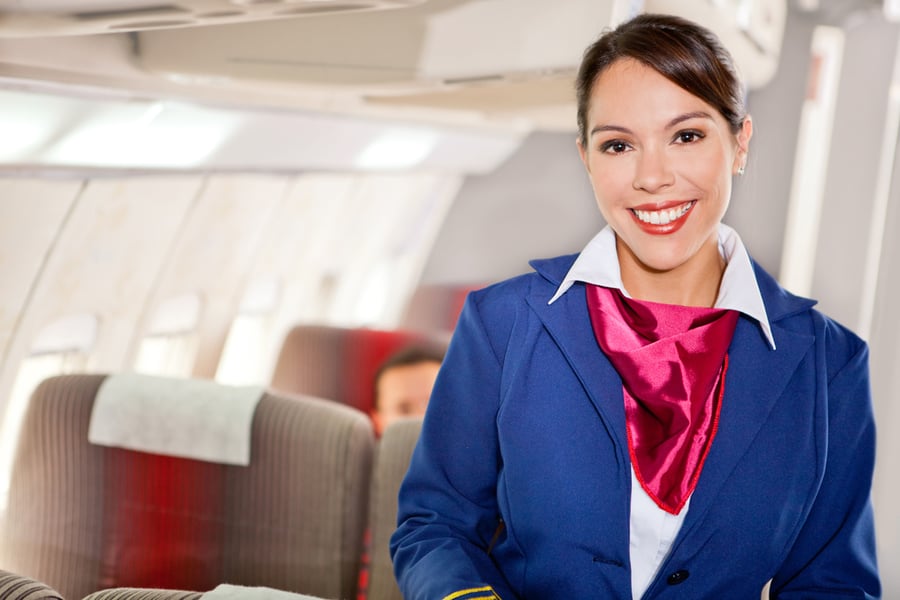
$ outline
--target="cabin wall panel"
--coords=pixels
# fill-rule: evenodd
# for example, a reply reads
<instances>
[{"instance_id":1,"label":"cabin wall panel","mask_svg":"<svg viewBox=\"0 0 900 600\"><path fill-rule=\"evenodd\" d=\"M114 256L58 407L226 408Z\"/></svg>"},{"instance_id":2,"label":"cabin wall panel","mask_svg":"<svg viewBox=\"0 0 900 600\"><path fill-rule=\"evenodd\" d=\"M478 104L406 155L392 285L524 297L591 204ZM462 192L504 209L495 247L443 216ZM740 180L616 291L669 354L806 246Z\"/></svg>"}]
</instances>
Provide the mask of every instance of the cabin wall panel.
<instances>
[{"instance_id":1,"label":"cabin wall panel","mask_svg":"<svg viewBox=\"0 0 900 600\"><path fill-rule=\"evenodd\" d=\"M875 204L883 137L886 126L888 99L897 48L898 27L884 22L877 14L845 30L846 40L824 194L813 278L812 295L820 300L822 310L850 327L860 328L861 300L867 296L859 292L863 288L870 230Z\"/></svg>"},{"instance_id":2,"label":"cabin wall panel","mask_svg":"<svg viewBox=\"0 0 900 600\"><path fill-rule=\"evenodd\" d=\"M900 152L894 155L893 174L883 226L885 233L883 240L872 314L872 324L869 338L873 401L877 428L877 445L876 466L873 494L879 552L884 598L900 598L900 571L889 567L900 564L900 505L897 501L900 493L900 437L896 433L900 428L900 321L898 314L900 300L900 237L893 233L900 230Z\"/></svg>"},{"instance_id":3,"label":"cabin wall panel","mask_svg":"<svg viewBox=\"0 0 900 600\"><path fill-rule=\"evenodd\" d=\"M440 191L440 178L420 175L378 175L364 177L349 200L350 213L345 220L348 242L340 259L340 276L328 317L329 321L354 326L394 327L399 320L403 306L418 278L424 258L432 245L435 233L434 225L442 222L458 184L449 183L449 190Z\"/></svg>"},{"instance_id":4,"label":"cabin wall panel","mask_svg":"<svg viewBox=\"0 0 900 600\"><path fill-rule=\"evenodd\" d=\"M168 246L172 243L199 184L196 178L148 178L144 179L107 179L90 181L75 204L47 259L46 265L36 283L33 299L25 309L0 375L0 396L5 402L22 360L29 355L31 343L42 328L60 317L77 313L95 314L100 321L97 338L87 363L92 370L115 371L126 367L124 359L145 299L155 282Z\"/></svg>"},{"instance_id":5,"label":"cabin wall panel","mask_svg":"<svg viewBox=\"0 0 900 600\"><path fill-rule=\"evenodd\" d=\"M900 571L890 566L900 565L900 506L896 500L900 495L900 439L896 432L900 429L900 321L896 313L900 301L900 237L895 235L886 235L876 297L870 346L870 365L872 376L872 390L877 429L877 452L873 499L877 528L877 538L885 598L900 598ZM887 219L887 231L897 231L900 226L900 186L895 182ZM895 173L900 172L899 165L895 164Z\"/></svg>"},{"instance_id":6,"label":"cabin wall panel","mask_svg":"<svg viewBox=\"0 0 900 600\"><path fill-rule=\"evenodd\" d=\"M292 326L302 322L319 322L327 318L331 306L316 300L323 277L356 272L364 276L386 263L393 266L384 310L378 320L366 325L388 329L396 325L406 300L413 292L428 253L459 186L460 178L455 176L416 174L412 175L382 176L317 175L297 177L267 225L252 271L253 278L276 279L282 284L282 296L273 318L274 344L265 350L267 357L263 362L270 368L274 367L278 344ZM371 209L360 214L357 206L346 201L353 194L358 195L359 204ZM356 232L346 232L341 229L347 219L359 223ZM354 281L359 287L347 290L350 295L365 295L364 282Z\"/></svg>"},{"instance_id":7,"label":"cabin wall panel","mask_svg":"<svg viewBox=\"0 0 900 600\"><path fill-rule=\"evenodd\" d=\"M169 256L158 285L145 311L139 332L143 338L159 304L172 297L192 293L200 294L202 303L197 331L199 344L193 371L195 376L210 378L214 376L230 325L236 313L265 224L285 193L288 179L284 177L253 175L218 175L208 177L189 214ZM137 350L132 347L132 357Z\"/></svg>"},{"instance_id":8,"label":"cabin wall panel","mask_svg":"<svg viewBox=\"0 0 900 600\"><path fill-rule=\"evenodd\" d=\"M347 237L343 229L343 220L346 207L345 199L351 194L357 183L354 177L335 174L316 174L297 177L289 193L289 204L296 215L294 238L296 246L291 275L285 283L280 311L276 318L276 328L283 331L282 337L293 324L304 322L317 322L322 320L327 307L329 281L334 277L332 253L339 252Z\"/></svg>"},{"instance_id":9,"label":"cabin wall panel","mask_svg":"<svg viewBox=\"0 0 900 600\"><path fill-rule=\"evenodd\" d=\"M302 320L314 318L309 309L314 302L320 267L310 257L310 240L327 235L335 241L339 220L322 223L322 215L336 213L341 204L340 200L347 186L352 185L348 177L312 175L290 178L283 196L265 225L248 280L276 280L279 286L279 296L271 318L271 331L269 346L257 350L266 354L258 363L264 365L261 384L267 383L282 340L291 326Z\"/></svg>"},{"instance_id":10,"label":"cabin wall panel","mask_svg":"<svg viewBox=\"0 0 900 600\"><path fill-rule=\"evenodd\" d=\"M83 184L80 180L64 181L52 181L25 179L1 179L0 184L0 283L0 369L2 369L9 344L14 336L17 324L26 307L32 289L72 206Z\"/></svg>"},{"instance_id":11,"label":"cabin wall panel","mask_svg":"<svg viewBox=\"0 0 900 600\"><path fill-rule=\"evenodd\" d=\"M529 271L528 260L579 251L604 225L576 147L574 133L535 133L526 139L516 154L491 174L468 177L464 182L432 249L422 275L422 284L487 283Z\"/></svg>"},{"instance_id":12,"label":"cabin wall panel","mask_svg":"<svg viewBox=\"0 0 900 600\"><path fill-rule=\"evenodd\" d=\"M778 277L783 250L786 220L791 191L796 146L804 101L810 60L810 46L816 22L807 15L792 10L788 13L779 66L770 84L748 93L746 104L754 125L745 175L736 178L730 205L724 221L738 230L751 256L773 275Z\"/></svg>"}]
</instances>

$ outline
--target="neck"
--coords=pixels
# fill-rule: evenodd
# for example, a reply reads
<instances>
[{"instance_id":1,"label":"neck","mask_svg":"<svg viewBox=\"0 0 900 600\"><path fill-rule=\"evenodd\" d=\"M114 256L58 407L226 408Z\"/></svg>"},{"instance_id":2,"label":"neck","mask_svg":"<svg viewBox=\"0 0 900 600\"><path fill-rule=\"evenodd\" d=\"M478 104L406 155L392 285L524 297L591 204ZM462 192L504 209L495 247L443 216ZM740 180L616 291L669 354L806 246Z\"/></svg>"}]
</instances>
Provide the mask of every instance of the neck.
<instances>
[{"instance_id":1,"label":"neck","mask_svg":"<svg viewBox=\"0 0 900 600\"><path fill-rule=\"evenodd\" d=\"M627 246L617 240L617 244L621 274L624 287L633 298L654 302L686 306L713 307L717 298L719 287L726 264L718 251L717 237L713 237L705 242L703 246L689 261L671 270L655 270L642 263Z\"/></svg>"}]
</instances>

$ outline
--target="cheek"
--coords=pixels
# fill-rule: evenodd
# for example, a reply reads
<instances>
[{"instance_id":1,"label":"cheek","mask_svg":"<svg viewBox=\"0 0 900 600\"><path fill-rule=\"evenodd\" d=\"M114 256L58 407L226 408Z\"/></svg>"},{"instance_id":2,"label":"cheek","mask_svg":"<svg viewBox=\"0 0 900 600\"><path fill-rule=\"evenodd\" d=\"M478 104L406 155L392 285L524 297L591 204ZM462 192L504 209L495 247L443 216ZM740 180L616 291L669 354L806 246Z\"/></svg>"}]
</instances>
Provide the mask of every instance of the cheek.
<instances>
[{"instance_id":1,"label":"cheek","mask_svg":"<svg viewBox=\"0 0 900 600\"><path fill-rule=\"evenodd\" d=\"M588 176L596 199L602 210L603 206L607 206L615 204L631 187L631 180L624 168L610 168L607 164L604 168L594 163Z\"/></svg>"},{"instance_id":2,"label":"cheek","mask_svg":"<svg viewBox=\"0 0 900 600\"><path fill-rule=\"evenodd\" d=\"M731 180L731 162L727 154L717 153L711 153L706 156L699 156L685 162L681 165L680 172L684 178L698 188L708 193L722 195L726 195L730 192Z\"/></svg>"}]
</instances>

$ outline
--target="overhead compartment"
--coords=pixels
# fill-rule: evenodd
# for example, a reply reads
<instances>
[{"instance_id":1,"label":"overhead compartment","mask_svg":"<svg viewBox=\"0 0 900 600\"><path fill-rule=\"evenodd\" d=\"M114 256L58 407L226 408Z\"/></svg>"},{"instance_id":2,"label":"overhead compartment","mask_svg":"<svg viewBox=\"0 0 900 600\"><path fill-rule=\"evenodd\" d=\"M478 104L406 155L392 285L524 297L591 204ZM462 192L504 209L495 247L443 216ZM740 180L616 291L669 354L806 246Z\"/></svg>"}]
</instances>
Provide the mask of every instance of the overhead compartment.
<instances>
[{"instance_id":1,"label":"overhead compartment","mask_svg":"<svg viewBox=\"0 0 900 600\"><path fill-rule=\"evenodd\" d=\"M137 60L144 69L194 86L216 81L225 87L243 81L259 86L292 88L315 108L416 113L468 112L489 119L526 119L548 128L559 122L572 127L574 91L571 83L584 48L611 22L614 1L569 0L563 5L545 0L431 0L403 10L336 15L191 30L150 31L139 34Z\"/></svg>"},{"instance_id":2,"label":"overhead compartment","mask_svg":"<svg viewBox=\"0 0 900 600\"><path fill-rule=\"evenodd\" d=\"M358 12L406 7L426 0L357 0L347 1L325 0L0 0L0 38L76 35L139 31L154 29L208 26L264 20L286 19L301 16Z\"/></svg>"},{"instance_id":3,"label":"overhead compartment","mask_svg":"<svg viewBox=\"0 0 900 600\"><path fill-rule=\"evenodd\" d=\"M731 52L748 88L753 89L765 86L775 74L778 66L788 9L787 0L644 0L644 11L676 14L703 24L715 32Z\"/></svg>"},{"instance_id":4,"label":"overhead compartment","mask_svg":"<svg viewBox=\"0 0 900 600\"><path fill-rule=\"evenodd\" d=\"M635 3L618 0L567 0L563 3L544 0L430 0L401 10L323 15L310 18L262 22L188 30L145 31L138 36L137 59L142 68L189 86L216 83L225 86L246 84L281 89L293 89L311 108L400 111L467 112L490 121L521 121L542 129L571 130L574 126L574 77L584 49L603 29L635 12ZM785 0L647 0L641 11L679 14L705 24L718 33L732 51L750 89L769 82L777 67L787 7Z\"/></svg>"},{"instance_id":5,"label":"overhead compartment","mask_svg":"<svg viewBox=\"0 0 900 600\"><path fill-rule=\"evenodd\" d=\"M0 0L0 74L18 82L34 79L108 90L118 89L147 98L176 98L238 107L325 112L436 123L495 127L520 132L534 129L571 131L575 128L574 79L584 49L604 29L639 11L679 14L705 24L718 33L733 53L750 90L767 84L777 69L787 9L785 0L504 0L31 0ZM120 34L75 35L115 31Z\"/></svg>"}]
</instances>

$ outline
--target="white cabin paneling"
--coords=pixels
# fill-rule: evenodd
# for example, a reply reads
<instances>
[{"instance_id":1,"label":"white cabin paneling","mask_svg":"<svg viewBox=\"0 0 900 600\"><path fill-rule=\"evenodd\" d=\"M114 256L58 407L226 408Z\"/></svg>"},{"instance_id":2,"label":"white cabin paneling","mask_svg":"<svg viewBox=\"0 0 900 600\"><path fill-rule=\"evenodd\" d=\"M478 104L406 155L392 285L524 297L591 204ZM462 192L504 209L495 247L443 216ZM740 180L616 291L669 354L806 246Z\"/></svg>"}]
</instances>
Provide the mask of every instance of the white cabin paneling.
<instances>
[{"instance_id":1,"label":"white cabin paneling","mask_svg":"<svg viewBox=\"0 0 900 600\"><path fill-rule=\"evenodd\" d=\"M0 179L0 283L0 370L4 365L9 343L28 301L35 282L71 207L82 185L82 181L51 181L24 179Z\"/></svg>"},{"instance_id":2,"label":"white cabin paneling","mask_svg":"<svg viewBox=\"0 0 900 600\"><path fill-rule=\"evenodd\" d=\"M288 181L283 177L256 175L219 175L209 177L186 219L167 261L162 275L144 314L137 341L146 333L157 307L168 299L185 294L198 293L201 299L201 311L197 330L199 345L193 372L198 377L213 377L230 324L237 310L265 226L285 193ZM131 353L132 358L137 349L133 347Z\"/></svg>"},{"instance_id":3,"label":"white cabin paneling","mask_svg":"<svg viewBox=\"0 0 900 600\"><path fill-rule=\"evenodd\" d=\"M383 266L388 265L386 303L366 325L388 328L395 326L406 300L414 291L425 259L460 184L459 177L422 174L395 176L333 174L296 177L265 228L251 271L252 281L277 282L279 295L276 307L271 315L271 345L259 350L267 356L261 361L267 372L273 366L280 341L292 326L302 322L316 322L328 319L347 325L353 320L353 300L377 308L367 296L366 279L385 272ZM339 288L347 290L351 306L343 311L320 297L323 279L334 281ZM347 222L356 223L357 231L345 232L343 228Z\"/></svg>"}]
</instances>

